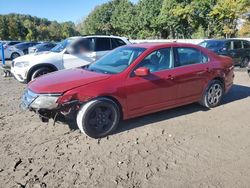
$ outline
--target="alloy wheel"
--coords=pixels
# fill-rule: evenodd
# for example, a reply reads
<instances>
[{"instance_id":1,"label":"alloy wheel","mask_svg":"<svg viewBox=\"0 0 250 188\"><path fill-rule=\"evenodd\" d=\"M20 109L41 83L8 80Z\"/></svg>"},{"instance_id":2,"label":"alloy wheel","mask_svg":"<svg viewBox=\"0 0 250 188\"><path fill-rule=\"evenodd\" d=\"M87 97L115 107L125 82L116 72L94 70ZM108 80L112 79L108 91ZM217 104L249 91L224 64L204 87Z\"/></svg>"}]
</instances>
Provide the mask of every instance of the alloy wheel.
<instances>
[{"instance_id":1,"label":"alloy wheel","mask_svg":"<svg viewBox=\"0 0 250 188\"><path fill-rule=\"evenodd\" d=\"M220 84L215 84L211 86L208 91L208 97L207 95L208 101L208 103L211 105L217 105L220 101L221 96L222 98L223 90Z\"/></svg>"}]
</instances>

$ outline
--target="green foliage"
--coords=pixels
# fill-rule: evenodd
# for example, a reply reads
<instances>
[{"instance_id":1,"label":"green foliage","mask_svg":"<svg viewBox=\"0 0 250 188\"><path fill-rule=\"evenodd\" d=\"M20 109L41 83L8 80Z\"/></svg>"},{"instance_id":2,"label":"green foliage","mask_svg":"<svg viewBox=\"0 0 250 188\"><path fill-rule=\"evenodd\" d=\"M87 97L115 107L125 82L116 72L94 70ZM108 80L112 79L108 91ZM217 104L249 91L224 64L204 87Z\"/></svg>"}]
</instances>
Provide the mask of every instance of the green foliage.
<instances>
[{"instance_id":1,"label":"green foliage","mask_svg":"<svg viewBox=\"0 0 250 188\"><path fill-rule=\"evenodd\" d=\"M40 41L45 40L43 41L51 40L58 41L65 38L79 34L76 30L73 22L69 22L59 23L55 21L52 22L46 19L41 18L33 17L29 15L15 14L10 14L6 15L0 15L0 39L3 40L21 40L36 41Z\"/></svg>"},{"instance_id":2,"label":"green foliage","mask_svg":"<svg viewBox=\"0 0 250 188\"><path fill-rule=\"evenodd\" d=\"M74 23L70 22L59 23L55 21L51 21L27 15L16 14L0 15L0 40L10 40L52 40L57 41L72 36L82 34L96 34L117 35L126 36L130 38L140 39L151 38L203 38L222 37L249 36L249 24L250 20L244 25L242 30L238 32L238 19L243 18L244 13L250 12L250 0L140 0L135 5L129 0L111 0L98 6L80 23L75 27Z\"/></svg>"},{"instance_id":3,"label":"green foliage","mask_svg":"<svg viewBox=\"0 0 250 188\"><path fill-rule=\"evenodd\" d=\"M215 21L215 27L214 27L217 34L222 36L229 37L233 37L236 35L237 29L237 22L240 17L247 11L250 5L250 1L248 0L218 0L218 2L210 13L211 18Z\"/></svg>"},{"instance_id":4,"label":"green foliage","mask_svg":"<svg viewBox=\"0 0 250 188\"><path fill-rule=\"evenodd\" d=\"M133 38L188 38L205 37L209 38L214 37L232 37L236 35L237 31L237 20L242 17L242 15L250 10L250 0L139 0L138 4L133 4L128 0L113 0L98 6L91 12L83 22L78 25L79 31L84 34L106 34L121 35Z\"/></svg>"}]
</instances>

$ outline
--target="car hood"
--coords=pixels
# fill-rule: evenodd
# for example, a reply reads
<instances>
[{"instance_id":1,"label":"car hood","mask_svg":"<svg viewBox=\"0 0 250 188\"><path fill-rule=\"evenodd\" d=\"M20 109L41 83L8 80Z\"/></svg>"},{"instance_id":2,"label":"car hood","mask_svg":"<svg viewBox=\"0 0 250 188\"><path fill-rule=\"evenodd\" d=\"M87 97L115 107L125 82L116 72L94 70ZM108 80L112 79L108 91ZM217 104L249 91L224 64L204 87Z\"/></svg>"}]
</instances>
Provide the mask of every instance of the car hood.
<instances>
[{"instance_id":1,"label":"car hood","mask_svg":"<svg viewBox=\"0 0 250 188\"><path fill-rule=\"evenodd\" d=\"M76 69L71 69L59 71L42 76L29 83L28 88L32 91L36 93L42 94L57 93L63 93L71 89L75 88L95 82L100 81L106 79L110 77L110 75L93 72L85 70L81 68L74 68Z\"/></svg>"},{"instance_id":2,"label":"car hood","mask_svg":"<svg viewBox=\"0 0 250 188\"><path fill-rule=\"evenodd\" d=\"M46 61L46 60L56 56L60 54L58 53L47 51L45 52L34 53L22 56L19 57L14 60L16 62L22 62L27 61L31 63L33 62L37 62Z\"/></svg>"}]
</instances>

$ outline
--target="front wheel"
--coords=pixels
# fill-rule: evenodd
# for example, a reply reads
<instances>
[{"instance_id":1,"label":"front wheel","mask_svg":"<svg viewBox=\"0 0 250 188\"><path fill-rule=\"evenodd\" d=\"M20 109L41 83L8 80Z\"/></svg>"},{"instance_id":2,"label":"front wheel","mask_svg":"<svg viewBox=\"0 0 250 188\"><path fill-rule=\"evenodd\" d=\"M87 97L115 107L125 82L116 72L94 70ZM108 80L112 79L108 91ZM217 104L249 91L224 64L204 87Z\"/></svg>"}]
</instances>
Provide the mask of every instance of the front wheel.
<instances>
[{"instance_id":1,"label":"front wheel","mask_svg":"<svg viewBox=\"0 0 250 188\"><path fill-rule=\"evenodd\" d=\"M115 102L109 99L97 99L89 102L83 105L79 111L77 115L77 124L80 130L84 133L93 138L99 138L104 137L108 135L114 131L117 127L120 119L120 114L119 109Z\"/></svg>"},{"instance_id":2,"label":"front wheel","mask_svg":"<svg viewBox=\"0 0 250 188\"><path fill-rule=\"evenodd\" d=\"M31 77L30 81L31 79L31 81L38 77L51 72L52 71L48 68L46 67L42 67L37 69L32 73Z\"/></svg>"},{"instance_id":3,"label":"front wheel","mask_svg":"<svg viewBox=\"0 0 250 188\"><path fill-rule=\"evenodd\" d=\"M217 80L212 80L214 81L211 81L203 96L201 102L200 100L200 104L208 108L212 108L218 106L220 103L222 99L222 97L224 93L223 85L222 85L221 81Z\"/></svg>"}]
</instances>

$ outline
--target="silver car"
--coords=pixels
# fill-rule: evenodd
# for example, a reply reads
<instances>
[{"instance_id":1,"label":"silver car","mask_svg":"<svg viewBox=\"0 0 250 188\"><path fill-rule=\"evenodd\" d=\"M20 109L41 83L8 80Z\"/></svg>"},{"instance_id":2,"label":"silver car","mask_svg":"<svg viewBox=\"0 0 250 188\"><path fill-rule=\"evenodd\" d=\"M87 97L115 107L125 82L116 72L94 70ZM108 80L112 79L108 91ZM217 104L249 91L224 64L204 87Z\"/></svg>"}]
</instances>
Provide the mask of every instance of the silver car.
<instances>
[{"instance_id":1,"label":"silver car","mask_svg":"<svg viewBox=\"0 0 250 188\"><path fill-rule=\"evenodd\" d=\"M56 46L56 43L50 42L44 42L42 43L31 47L30 46L28 50L29 54L37 52L49 51L54 47Z\"/></svg>"}]
</instances>

